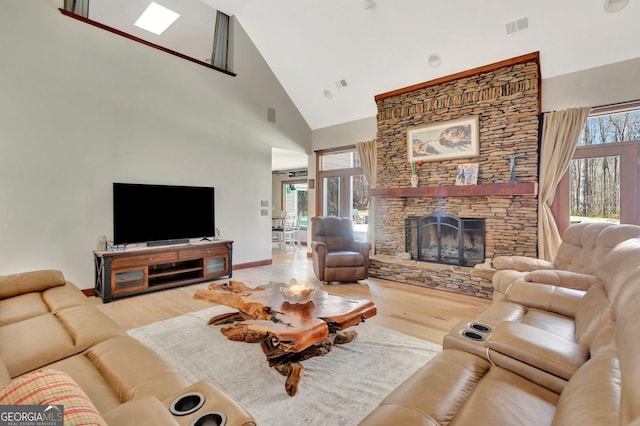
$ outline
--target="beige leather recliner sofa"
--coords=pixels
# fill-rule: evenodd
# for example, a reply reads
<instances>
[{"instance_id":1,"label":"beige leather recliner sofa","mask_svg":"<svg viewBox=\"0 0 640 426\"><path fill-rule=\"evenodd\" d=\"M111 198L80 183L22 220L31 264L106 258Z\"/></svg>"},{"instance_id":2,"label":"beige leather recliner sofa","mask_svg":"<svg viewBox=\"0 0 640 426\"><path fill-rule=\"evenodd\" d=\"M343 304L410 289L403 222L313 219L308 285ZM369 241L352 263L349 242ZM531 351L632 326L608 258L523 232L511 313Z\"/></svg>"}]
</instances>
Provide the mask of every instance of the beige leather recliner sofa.
<instances>
[{"instance_id":1,"label":"beige leather recliner sofa","mask_svg":"<svg viewBox=\"0 0 640 426\"><path fill-rule=\"evenodd\" d=\"M572 425L579 426L627 425L640 426L640 296L640 238L632 238L616 245L600 263L589 288L586 292L547 285L523 282L511 286L502 301L495 302L477 319L468 323L468 331L473 331L469 324L494 321L486 330L474 332L483 339L464 346L459 341L445 338L443 351L410 377L389 395L360 423L364 426L390 424L415 425ZM460 334L460 330L453 330L448 337Z\"/></svg>"},{"instance_id":2,"label":"beige leather recliner sofa","mask_svg":"<svg viewBox=\"0 0 640 426\"><path fill-rule=\"evenodd\" d=\"M128 335L119 325L98 310L75 285L65 280L61 271L45 270L4 276L0 276L0 401L25 401L20 394L23 384L20 378L29 377L29 384L42 372L53 370L71 378L70 383L79 386L78 393L86 395L104 421L94 424L127 425L187 425L208 411L223 412L227 425L256 425L249 413L220 390L204 382L190 383L156 353ZM185 406L190 404L179 397L196 393L205 397L202 406L191 414L185 414ZM170 409L174 401L178 402L175 409L179 415L172 414ZM46 386L41 390L46 394Z\"/></svg>"},{"instance_id":3,"label":"beige leather recliner sofa","mask_svg":"<svg viewBox=\"0 0 640 426\"><path fill-rule=\"evenodd\" d=\"M558 286L587 291L594 274L599 268L609 251L621 242L627 239L640 236L640 226L632 225L622 225L598 222L599 223L580 223L569 226L564 234L556 256L553 262L521 256L497 256L492 260L492 264L496 271L492 279L494 290L493 296L494 300L501 300L512 284L518 280Z\"/></svg>"}]
</instances>

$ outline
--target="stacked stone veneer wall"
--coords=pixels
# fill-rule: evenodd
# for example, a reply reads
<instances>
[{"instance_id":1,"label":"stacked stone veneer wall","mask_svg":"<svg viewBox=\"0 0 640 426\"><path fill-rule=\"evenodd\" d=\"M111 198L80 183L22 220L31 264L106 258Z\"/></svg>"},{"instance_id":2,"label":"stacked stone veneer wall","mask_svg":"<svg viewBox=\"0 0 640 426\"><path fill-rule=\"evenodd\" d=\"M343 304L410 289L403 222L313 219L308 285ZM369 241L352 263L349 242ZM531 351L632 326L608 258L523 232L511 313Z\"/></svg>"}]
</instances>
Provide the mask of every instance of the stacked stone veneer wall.
<instances>
[{"instance_id":1,"label":"stacked stone veneer wall","mask_svg":"<svg viewBox=\"0 0 640 426\"><path fill-rule=\"evenodd\" d=\"M532 61L506 66L479 74L377 100L378 113L377 120L377 188L410 187L410 168L407 151L407 132L409 128L475 116L479 118L479 157L423 163L419 173L419 186L454 185L459 163L479 163L478 184L508 183L510 178L508 155L523 154L516 162L516 175L518 182L538 182L539 82L539 70L537 61ZM497 255L512 255L537 256L537 195L517 195L512 196L485 196L434 198L426 197L376 197L376 256L371 265L371 275L416 284L453 290L490 298L490 276L479 280L471 279L471 268L439 267L429 272L434 279L414 279L415 275L407 274L407 264L401 264L402 273L395 270L393 260L398 253L405 252L404 217L435 212L445 212L467 218L486 218L486 257L491 258ZM424 270L423 265L415 270Z\"/></svg>"}]
</instances>

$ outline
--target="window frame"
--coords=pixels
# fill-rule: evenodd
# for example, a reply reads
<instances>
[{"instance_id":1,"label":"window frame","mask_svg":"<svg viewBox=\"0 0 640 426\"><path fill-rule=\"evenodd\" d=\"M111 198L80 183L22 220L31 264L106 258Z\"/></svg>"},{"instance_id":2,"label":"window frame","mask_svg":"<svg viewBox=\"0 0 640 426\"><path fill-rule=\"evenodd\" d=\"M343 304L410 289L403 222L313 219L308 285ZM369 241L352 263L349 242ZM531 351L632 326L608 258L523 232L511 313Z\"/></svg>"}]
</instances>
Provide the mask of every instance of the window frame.
<instances>
[{"instance_id":1,"label":"window frame","mask_svg":"<svg viewBox=\"0 0 640 426\"><path fill-rule=\"evenodd\" d=\"M620 193L626 196L620 198L620 223L640 225L640 199L639 195L640 181L640 140L636 141L616 142L594 145L582 145L577 147L572 159L612 156L620 156ZM551 207L559 233L562 235L570 223L569 168L558 184L554 201Z\"/></svg>"},{"instance_id":2,"label":"window frame","mask_svg":"<svg viewBox=\"0 0 640 426\"><path fill-rule=\"evenodd\" d=\"M323 198L324 188L324 178L329 177L339 177L342 183L349 181L351 177L365 174L361 166L346 168L322 170L322 155L352 152L358 153L355 145L350 145L337 148L321 150L315 151L316 155L316 207L316 216L322 215ZM349 191L340 191L340 206L346 206L350 204L350 196ZM350 211L348 216L351 217Z\"/></svg>"}]
</instances>

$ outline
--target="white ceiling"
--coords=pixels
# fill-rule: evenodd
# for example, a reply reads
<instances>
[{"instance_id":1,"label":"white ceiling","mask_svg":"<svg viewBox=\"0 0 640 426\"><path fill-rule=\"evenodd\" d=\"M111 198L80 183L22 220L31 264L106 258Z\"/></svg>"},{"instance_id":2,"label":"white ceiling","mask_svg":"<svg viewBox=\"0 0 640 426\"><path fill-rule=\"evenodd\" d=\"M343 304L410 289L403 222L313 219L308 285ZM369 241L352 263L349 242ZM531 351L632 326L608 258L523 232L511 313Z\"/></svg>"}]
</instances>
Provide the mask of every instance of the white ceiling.
<instances>
[{"instance_id":1,"label":"white ceiling","mask_svg":"<svg viewBox=\"0 0 640 426\"><path fill-rule=\"evenodd\" d=\"M316 129L373 116L377 113L374 96L389 91L536 51L540 52L542 77L547 78L634 58L640 57L640 0L631 0L626 8L617 13L606 13L603 0L374 0L376 7L365 9L366 0L154 0L185 15L187 7L198 11L205 4L235 16L257 47L311 128ZM108 0L122 22L134 22L137 16L124 16L137 8L133 4L139 2L146 6L149 0L116 1L127 5L114 7L115 0ZM528 29L507 35L505 24L523 18L528 18ZM435 53L441 56L441 65L435 69L429 66L428 57ZM336 88L336 82L345 79L348 87ZM324 90L332 91L333 99L327 99ZM92 5L106 0L92 0Z\"/></svg>"},{"instance_id":2,"label":"white ceiling","mask_svg":"<svg viewBox=\"0 0 640 426\"><path fill-rule=\"evenodd\" d=\"M376 8L364 9L364 0L245 0L235 12L238 20L256 45L312 129L373 116L377 113L374 95L540 50L542 78L547 78L628 59L640 57L640 0L631 0L628 6L619 13L606 13L603 0L375 0ZM505 23L525 17L529 19L529 29L506 35ZM439 68L430 68L427 57L437 52L443 60ZM344 89L336 89L335 82L343 78L350 84ZM326 88L334 94L330 101L322 94Z\"/></svg>"}]
</instances>

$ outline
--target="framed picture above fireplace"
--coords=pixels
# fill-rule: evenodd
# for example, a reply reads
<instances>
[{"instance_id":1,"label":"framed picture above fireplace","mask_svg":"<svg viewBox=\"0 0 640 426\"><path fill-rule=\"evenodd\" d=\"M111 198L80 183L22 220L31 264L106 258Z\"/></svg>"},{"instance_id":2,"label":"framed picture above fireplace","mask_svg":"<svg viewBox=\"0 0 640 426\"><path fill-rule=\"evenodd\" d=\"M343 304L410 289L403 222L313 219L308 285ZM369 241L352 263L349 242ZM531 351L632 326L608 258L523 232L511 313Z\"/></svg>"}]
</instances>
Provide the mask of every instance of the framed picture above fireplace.
<instances>
[{"instance_id":1,"label":"framed picture above fireplace","mask_svg":"<svg viewBox=\"0 0 640 426\"><path fill-rule=\"evenodd\" d=\"M408 159L410 163L414 161L439 161L460 158L475 157L479 155L479 133L478 116L473 116L462 119L409 128L407 131Z\"/></svg>"}]
</instances>

